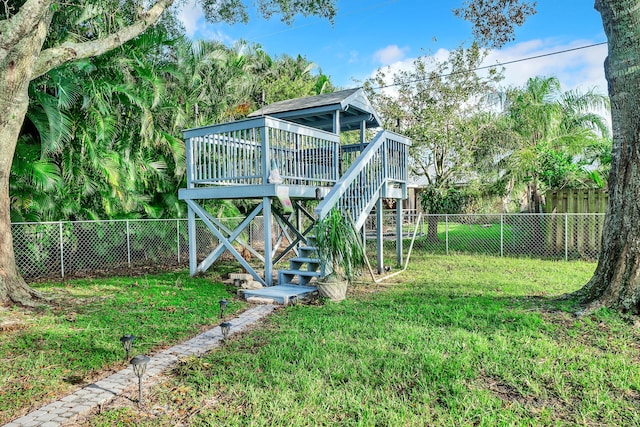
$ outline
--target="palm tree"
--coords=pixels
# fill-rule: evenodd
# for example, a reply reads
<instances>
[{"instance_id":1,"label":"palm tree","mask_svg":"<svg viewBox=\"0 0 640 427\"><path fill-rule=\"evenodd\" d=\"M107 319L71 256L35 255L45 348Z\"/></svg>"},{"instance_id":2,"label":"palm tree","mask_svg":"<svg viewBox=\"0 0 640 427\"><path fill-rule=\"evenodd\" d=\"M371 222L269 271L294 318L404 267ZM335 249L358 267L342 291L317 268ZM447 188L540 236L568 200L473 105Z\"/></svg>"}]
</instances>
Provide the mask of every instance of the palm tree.
<instances>
[{"instance_id":1,"label":"palm tree","mask_svg":"<svg viewBox=\"0 0 640 427\"><path fill-rule=\"evenodd\" d=\"M588 148L599 143L607 136L609 131L603 118L594 111L608 107L608 98L591 90L584 93L573 91L562 92L558 78L552 77L536 77L529 79L524 88L511 90L507 95L506 117L515 135L516 146L503 155L501 162L507 170L509 178L514 181L526 183L528 206L530 212L539 212L541 208L540 182L540 174L543 168L542 162L550 153L558 153L575 158L584 154Z\"/></svg>"},{"instance_id":2,"label":"palm tree","mask_svg":"<svg viewBox=\"0 0 640 427\"><path fill-rule=\"evenodd\" d=\"M32 83L32 100L28 115L29 120L20 141L12 171L12 217L18 220L101 219L117 217L172 217L185 215L185 207L177 198L178 189L184 186L186 167L184 142L180 133L186 128L241 118L257 107L263 88L286 87L294 80L297 84L288 88L294 96L309 95L317 81L311 73L312 64L300 57L273 60L258 46L240 42L231 47L215 42L192 42L182 36L171 40L161 25L130 42L126 46L94 59L75 62L58 68Z\"/></svg>"}]
</instances>

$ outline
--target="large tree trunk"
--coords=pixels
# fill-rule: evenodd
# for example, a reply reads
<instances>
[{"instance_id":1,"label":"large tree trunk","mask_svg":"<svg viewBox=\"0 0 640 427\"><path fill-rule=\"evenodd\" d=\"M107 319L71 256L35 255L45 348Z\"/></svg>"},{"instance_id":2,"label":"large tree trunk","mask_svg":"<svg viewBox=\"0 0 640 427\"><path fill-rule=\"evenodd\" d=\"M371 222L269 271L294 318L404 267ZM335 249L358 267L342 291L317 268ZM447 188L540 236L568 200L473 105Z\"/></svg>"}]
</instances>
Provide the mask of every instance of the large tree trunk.
<instances>
[{"instance_id":1,"label":"large tree trunk","mask_svg":"<svg viewBox=\"0 0 640 427\"><path fill-rule=\"evenodd\" d=\"M593 277L580 292L584 295L584 302L590 303L590 308L605 306L640 314L640 140L640 28L637 24L640 20L640 11L637 0L596 0L595 8L601 13L603 24L608 40L608 57L605 62L605 71L609 87L611 106L613 137L613 153L611 170L609 178L609 201L603 229L602 246L598 265Z\"/></svg>"},{"instance_id":2,"label":"large tree trunk","mask_svg":"<svg viewBox=\"0 0 640 427\"><path fill-rule=\"evenodd\" d=\"M121 45L142 33L157 21L166 8L172 4L173 0L158 0L144 13L140 13L136 21L103 38L80 43L68 42L42 50L55 9L50 0L32 0L25 3L11 19L0 20L0 305L19 304L33 306L43 297L26 284L16 269L11 230L9 190L9 178L11 166L19 134L29 105L28 88L31 80L68 61L97 56Z\"/></svg>"},{"instance_id":3,"label":"large tree trunk","mask_svg":"<svg viewBox=\"0 0 640 427\"><path fill-rule=\"evenodd\" d=\"M28 89L31 79L36 58L43 45L51 18L51 13L47 12L35 27L29 37L24 38L14 46L0 62L0 223L0 305L12 304L33 305L40 299L40 294L30 288L21 277L16 268L11 229L9 190L9 179L12 162L18 138L29 104Z\"/></svg>"},{"instance_id":4,"label":"large tree trunk","mask_svg":"<svg viewBox=\"0 0 640 427\"><path fill-rule=\"evenodd\" d=\"M438 226L439 216L433 215L428 215L427 241L430 243L439 243L438 230Z\"/></svg>"}]
</instances>

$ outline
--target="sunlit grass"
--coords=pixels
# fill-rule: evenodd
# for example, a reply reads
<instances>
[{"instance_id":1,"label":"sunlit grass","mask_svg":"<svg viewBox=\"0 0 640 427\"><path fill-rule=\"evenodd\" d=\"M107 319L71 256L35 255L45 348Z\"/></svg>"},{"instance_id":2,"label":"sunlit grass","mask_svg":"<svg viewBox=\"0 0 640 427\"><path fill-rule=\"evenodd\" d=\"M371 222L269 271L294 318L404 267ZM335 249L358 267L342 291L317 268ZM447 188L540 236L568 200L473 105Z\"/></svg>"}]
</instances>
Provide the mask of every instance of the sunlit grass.
<instances>
[{"instance_id":1,"label":"sunlit grass","mask_svg":"<svg viewBox=\"0 0 640 427\"><path fill-rule=\"evenodd\" d=\"M56 303L32 312L26 312L15 308L0 311L0 323L5 325L0 343L0 423L6 422L34 407L91 381L106 369L120 369L126 366L125 355L119 339L124 334L136 335L132 355L151 352L179 342L219 322L219 299L231 297L222 284L207 278L190 278L186 271L145 277L74 280L63 283L46 283L35 285L42 292L56 298ZM244 306L234 301L228 311L232 313Z\"/></svg>"},{"instance_id":2,"label":"sunlit grass","mask_svg":"<svg viewBox=\"0 0 640 427\"><path fill-rule=\"evenodd\" d=\"M413 426L522 425L640 425L640 378L638 360L640 337L631 319L605 309L585 317L575 318L576 303L556 298L577 289L588 280L596 265L592 264L481 257L445 257L416 255L408 270L392 284L353 287L347 300L337 304L288 307L275 313L264 326L231 340L230 344L202 358L185 360L173 371L174 376L152 390L149 407L164 408L154 413L132 407L108 409L88 422L95 426L113 425L135 419L137 425L220 425L256 426L289 425L409 425Z\"/></svg>"}]
</instances>

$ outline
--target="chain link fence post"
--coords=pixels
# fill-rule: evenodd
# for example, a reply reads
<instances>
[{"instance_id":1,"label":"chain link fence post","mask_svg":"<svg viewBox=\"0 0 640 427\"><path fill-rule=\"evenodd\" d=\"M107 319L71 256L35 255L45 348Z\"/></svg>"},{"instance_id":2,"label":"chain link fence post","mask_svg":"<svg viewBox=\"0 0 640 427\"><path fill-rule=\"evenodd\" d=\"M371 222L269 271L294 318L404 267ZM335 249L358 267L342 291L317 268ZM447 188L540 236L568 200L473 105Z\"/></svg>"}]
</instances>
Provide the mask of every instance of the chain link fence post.
<instances>
[{"instance_id":1,"label":"chain link fence post","mask_svg":"<svg viewBox=\"0 0 640 427\"><path fill-rule=\"evenodd\" d=\"M129 220L126 220L126 233L127 247L127 251L128 267L131 268L131 259L130 240L130 227Z\"/></svg>"},{"instance_id":2,"label":"chain link fence post","mask_svg":"<svg viewBox=\"0 0 640 427\"><path fill-rule=\"evenodd\" d=\"M504 255L504 214L501 214L500 217L500 256L503 257Z\"/></svg>"},{"instance_id":3,"label":"chain link fence post","mask_svg":"<svg viewBox=\"0 0 640 427\"><path fill-rule=\"evenodd\" d=\"M445 245L446 251L445 249L446 255L449 255L449 229L448 231L449 226L448 219L448 215L445 214Z\"/></svg>"},{"instance_id":4,"label":"chain link fence post","mask_svg":"<svg viewBox=\"0 0 640 427\"><path fill-rule=\"evenodd\" d=\"M564 237L565 261L568 261L568 213L564 213Z\"/></svg>"},{"instance_id":5,"label":"chain link fence post","mask_svg":"<svg viewBox=\"0 0 640 427\"><path fill-rule=\"evenodd\" d=\"M59 229L60 249L60 258L61 272L61 276L64 280L65 275L64 270L64 249L63 230L63 226L62 222L59 222Z\"/></svg>"},{"instance_id":6,"label":"chain link fence post","mask_svg":"<svg viewBox=\"0 0 640 427\"><path fill-rule=\"evenodd\" d=\"M176 228L177 232L176 237L177 235L177 264L180 265L181 259L180 255L181 250L180 241L180 221L178 218L176 221L177 226Z\"/></svg>"}]
</instances>

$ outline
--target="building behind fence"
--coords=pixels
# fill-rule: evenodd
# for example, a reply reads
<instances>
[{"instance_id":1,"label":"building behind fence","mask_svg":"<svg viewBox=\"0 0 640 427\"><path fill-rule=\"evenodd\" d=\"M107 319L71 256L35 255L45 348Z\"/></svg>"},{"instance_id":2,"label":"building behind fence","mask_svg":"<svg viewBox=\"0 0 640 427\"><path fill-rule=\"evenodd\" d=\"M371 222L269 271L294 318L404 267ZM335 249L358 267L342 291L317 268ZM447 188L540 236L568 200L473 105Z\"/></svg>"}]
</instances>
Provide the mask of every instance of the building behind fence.
<instances>
[{"instance_id":1,"label":"building behind fence","mask_svg":"<svg viewBox=\"0 0 640 427\"><path fill-rule=\"evenodd\" d=\"M129 220L23 223L12 223L14 247L18 268L26 279L53 277L61 278L140 267L188 266L188 244L187 221L183 219L169 220ZM414 211L405 211L402 228L406 242L417 231L413 251L445 254L466 253L511 257L529 257L570 260L595 260L599 252L604 214L506 214L484 215L425 215L421 217ZM200 222L198 236L199 261L218 245L217 240ZM386 250L395 251L396 213L383 215L383 226ZM241 237L255 247L263 247L262 221L258 220ZM367 241L373 243L377 227L375 215L371 215L366 225ZM224 221L232 230L243 218L229 218ZM275 242L281 234L277 229L272 233Z\"/></svg>"}]
</instances>

